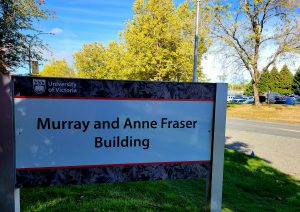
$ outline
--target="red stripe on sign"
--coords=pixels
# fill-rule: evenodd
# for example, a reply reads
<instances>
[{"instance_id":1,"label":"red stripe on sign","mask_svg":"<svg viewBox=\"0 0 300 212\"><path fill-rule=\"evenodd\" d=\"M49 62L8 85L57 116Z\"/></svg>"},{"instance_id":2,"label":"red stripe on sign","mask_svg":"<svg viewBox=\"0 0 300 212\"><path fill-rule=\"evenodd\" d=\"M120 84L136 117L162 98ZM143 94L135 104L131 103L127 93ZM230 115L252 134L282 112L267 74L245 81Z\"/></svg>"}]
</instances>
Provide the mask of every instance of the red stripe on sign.
<instances>
[{"instance_id":1,"label":"red stripe on sign","mask_svg":"<svg viewBox=\"0 0 300 212\"><path fill-rule=\"evenodd\" d=\"M198 163L205 164L209 164L212 162L209 160L202 160L200 161L183 161L165 162L157 162L141 163L137 163L119 164L106 164L90 165L72 166L60 166L44 167L40 167L22 168L16 168L17 171L25 171L40 170L59 169L68 169L87 168L108 167L109 166L113 167L116 166L128 166L147 165L163 165L182 164L193 164Z\"/></svg>"},{"instance_id":2,"label":"red stripe on sign","mask_svg":"<svg viewBox=\"0 0 300 212\"><path fill-rule=\"evenodd\" d=\"M207 102L212 102L215 100L213 99L178 99L164 98L166 99L158 98L135 98L113 97L109 98L95 97L74 97L56 96L16 96L13 98L18 99L72 99L91 100L127 100L140 101L138 100L145 101L188 101Z\"/></svg>"}]
</instances>

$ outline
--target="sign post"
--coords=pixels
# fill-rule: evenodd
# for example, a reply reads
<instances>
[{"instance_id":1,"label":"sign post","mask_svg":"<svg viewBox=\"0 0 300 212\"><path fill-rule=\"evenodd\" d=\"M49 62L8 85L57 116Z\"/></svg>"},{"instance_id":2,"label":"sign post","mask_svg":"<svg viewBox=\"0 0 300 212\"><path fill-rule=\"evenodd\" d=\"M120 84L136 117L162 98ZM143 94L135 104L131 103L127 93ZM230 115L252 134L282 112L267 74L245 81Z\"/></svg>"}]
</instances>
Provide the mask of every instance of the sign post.
<instances>
[{"instance_id":1,"label":"sign post","mask_svg":"<svg viewBox=\"0 0 300 212\"><path fill-rule=\"evenodd\" d=\"M20 211L20 202L19 189L15 188L15 163L13 131L13 117L11 85L11 77L6 75L0 75L0 103L1 103L0 135L1 139L0 140L0 211Z\"/></svg>"},{"instance_id":2,"label":"sign post","mask_svg":"<svg viewBox=\"0 0 300 212\"><path fill-rule=\"evenodd\" d=\"M226 98L227 90L226 84L131 81L76 79L58 78L21 77L17 76L12 78L13 88L13 124L10 123L14 130L13 149L9 154L13 165L13 177L17 179L12 183L17 188L39 186L46 186L110 182L120 182L140 180L185 179L204 177L209 177L211 182L211 189L209 194L211 211L221 210L223 166L225 131Z\"/></svg>"},{"instance_id":3,"label":"sign post","mask_svg":"<svg viewBox=\"0 0 300 212\"><path fill-rule=\"evenodd\" d=\"M212 162L211 185L211 191L210 207L211 211L221 211L223 179L224 154L225 137L226 119L226 113L227 103L226 99L227 95L227 84L217 84L216 92L216 96L214 122L214 128L213 141L214 139L212 150Z\"/></svg>"}]
</instances>

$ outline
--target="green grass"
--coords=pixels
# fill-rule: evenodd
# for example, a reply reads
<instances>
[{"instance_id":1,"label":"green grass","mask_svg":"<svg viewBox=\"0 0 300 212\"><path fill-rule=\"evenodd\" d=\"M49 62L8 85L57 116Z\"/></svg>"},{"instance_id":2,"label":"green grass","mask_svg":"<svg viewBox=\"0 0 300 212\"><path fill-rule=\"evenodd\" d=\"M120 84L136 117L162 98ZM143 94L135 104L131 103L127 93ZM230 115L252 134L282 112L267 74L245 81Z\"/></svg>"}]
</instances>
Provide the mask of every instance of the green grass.
<instances>
[{"instance_id":1,"label":"green grass","mask_svg":"<svg viewBox=\"0 0 300 212\"><path fill-rule=\"evenodd\" d=\"M112 183L93 185L81 185L58 187L34 188L27 188L21 189L21 210L24 211L134 211L202 211L205 204L205 179L196 179L194 180L175 180L120 183ZM225 155L223 191L223 211L300 211L300 182L284 174L270 166L262 160L258 158L249 156L230 150L226 150Z\"/></svg>"},{"instance_id":2,"label":"green grass","mask_svg":"<svg viewBox=\"0 0 300 212\"><path fill-rule=\"evenodd\" d=\"M226 150L225 158L224 171L223 194L223 210L227 209L231 211L300 211L300 183L294 179L272 167L262 160L256 157L252 157L230 150Z\"/></svg>"},{"instance_id":3,"label":"green grass","mask_svg":"<svg viewBox=\"0 0 300 212\"><path fill-rule=\"evenodd\" d=\"M227 108L233 108L233 107L241 105L241 103L227 103Z\"/></svg>"}]
</instances>

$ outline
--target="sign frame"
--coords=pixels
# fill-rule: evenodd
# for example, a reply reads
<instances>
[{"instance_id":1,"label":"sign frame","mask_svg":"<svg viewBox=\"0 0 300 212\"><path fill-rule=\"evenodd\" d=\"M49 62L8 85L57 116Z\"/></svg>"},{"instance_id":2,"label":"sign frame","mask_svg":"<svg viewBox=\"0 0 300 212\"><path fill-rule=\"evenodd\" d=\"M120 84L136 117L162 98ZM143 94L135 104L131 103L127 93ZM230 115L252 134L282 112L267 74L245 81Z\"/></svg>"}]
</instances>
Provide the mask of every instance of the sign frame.
<instances>
[{"instance_id":1,"label":"sign frame","mask_svg":"<svg viewBox=\"0 0 300 212\"><path fill-rule=\"evenodd\" d=\"M20 211L20 196L19 189L15 187L16 180L15 161L14 127L13 122L14 118L13 109L13 80L11 80L10 76L1 76L0 81L1 93L0 91L1 103L6 106L3 109L1 115L6 118L0 120L1 127L0 131L3 139L0 144L0 171L0 181L1 187L5 188L0 190L0 211ZM207 209L211 211L221 211L222 193L223 171L225 136L226 114L226 106L227 84L223 83L215 83L215 96L213 116L213 130L211 154L211 169L209 177L209 181L207 191ZM10 176L8 180L7 176Z\"/></svg>"}]
</instances>

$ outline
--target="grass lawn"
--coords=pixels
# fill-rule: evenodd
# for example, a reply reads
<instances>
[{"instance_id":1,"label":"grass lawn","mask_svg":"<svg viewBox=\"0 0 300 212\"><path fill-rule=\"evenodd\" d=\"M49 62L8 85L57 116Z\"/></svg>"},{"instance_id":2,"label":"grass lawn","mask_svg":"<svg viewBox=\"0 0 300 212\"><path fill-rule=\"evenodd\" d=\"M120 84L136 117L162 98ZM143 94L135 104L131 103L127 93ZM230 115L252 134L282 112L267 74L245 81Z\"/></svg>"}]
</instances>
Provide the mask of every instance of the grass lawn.
<instances>
[{"instance_id":1,"label":"grass lawn","mask_svg":"<svg viewBox=\"0 0 300 212\"><path fill-rule=\"evenodd\" d=\"M205 199L205 179L196 179L194 180L178 180L139 182L121 183L114 183L87 185L79 185L59 187L33 188L25 188L21 189L21 211L28 211L119 211L199 211L203 210ZM258 158L249 156L230 150L226 150L225 154L223 192L223 211L300 211L300 182L293 179L270 166L262 160Z\"/></svg>"},{"instance_id":2,"label":"grass lawn","mask_svg":"<svg viewBox=\"0 0 300 212\"><path fill-rule=\"evenodd\" d=\"M287 105L274 105L276 104L268 105L263 105L259 107L255 107L254 105L244 104L228 104L227 115L229 117L233 117L249 119L255 119L260 120L271 121L296 124L300 124L300 105L291 106Z\"/></svg>"}]
</instances>

